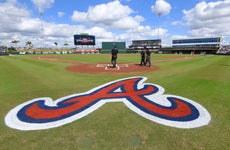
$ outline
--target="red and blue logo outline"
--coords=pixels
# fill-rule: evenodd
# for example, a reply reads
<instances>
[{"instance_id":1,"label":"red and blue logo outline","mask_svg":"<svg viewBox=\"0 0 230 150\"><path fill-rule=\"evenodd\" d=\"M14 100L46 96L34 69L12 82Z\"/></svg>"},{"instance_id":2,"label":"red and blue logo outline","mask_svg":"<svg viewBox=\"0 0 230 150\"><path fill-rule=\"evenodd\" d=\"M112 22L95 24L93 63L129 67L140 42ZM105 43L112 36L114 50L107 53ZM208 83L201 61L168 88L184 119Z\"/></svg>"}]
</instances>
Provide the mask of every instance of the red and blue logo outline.
<instances>
[{"instance_id":1,"label":"red and blue logo outline","mask_svg":"<svg viewBox=\"0 0 230 150\"><path fill-rule=\"evenodd\" d=\"M14 108L6 115L5 120L6 125L12 128L20 130L36 130L47 129L61 126L79 119L91 113L103 105L108 102L123 102L127 107L141 116L155 122L168 126L179 128L194 128L206 125L211 121L211 117L208 111L201 105L189 99L179 96L167 94L164 94L164 88L158 85L144 82L148 78L139 76L137 77L133 77L116 80L97 87L87 92L67 96L54 101L50 98L46 97L42 98L37 98L26 102Z\"/></svg>"}]
</instances>

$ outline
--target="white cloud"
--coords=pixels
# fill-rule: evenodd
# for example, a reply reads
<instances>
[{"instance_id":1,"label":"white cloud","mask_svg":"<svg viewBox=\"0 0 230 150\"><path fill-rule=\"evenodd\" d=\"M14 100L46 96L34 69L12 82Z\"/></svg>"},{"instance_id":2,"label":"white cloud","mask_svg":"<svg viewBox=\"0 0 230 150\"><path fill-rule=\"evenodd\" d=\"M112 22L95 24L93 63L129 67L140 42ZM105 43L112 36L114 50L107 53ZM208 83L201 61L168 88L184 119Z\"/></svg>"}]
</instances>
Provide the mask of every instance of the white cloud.
<instances>
[{"instance_id":1,"label":"white cloud","mask_svg":"<svg viewBox=\"0 0 230 150\"><path fill-rule=\"evenodd\" d=\"M37 46L41 46L41 20L38 18L32 18L30 12L27 8L13 0L9 0L3 3L0 3L0 19L1 17L0 26L0 41L5 44L8 40L8 46L12 46L11 41L15 40L19 40L21 42L17 45L23 47L27 41L32 41L33 45ZM70 31L84 31L86 27L80 26L75 26L58 24L50 23L43 21L44 27L44 40L63 41L66 39L73 39L73 33ZM47 43L52 43L52 41L47 41Z\"/></svg>"},{"instance_id":2,"label":"white cloud","mask_svg":"<svg viewBox=\"0 0 230 150\"><path fill-rule=\"evenodd\" d=\"M64 16L66 14L63 12L58 12L57 14L59 18L60 16L60 18Z\"/></svg>"},{"instance_id":3,"label":"white cloud","mask_svg":"<svg viewBox=\"0 0 230 150\"><path fill-rule=\"evenodd\" d=\"M169 13L171 9L171 5L167 2L164 0L158 0L154 3L156 4L151 6L152 11L156 13L158 15L164 15Z\"/></svg>"},{"instance_id":4,"label":"white cloud","mask_svg":"<svg viewBox=\"0 0 230 150\"><path fill-rule=\"evenodd\" d=\"M173 39L182 39L189 38L189 37L181 35L174 35L170 37Z\"/></svg>"},{"instance_id":5,"label":"white cloud","mask_svg":"<svg viewBox=\"0 0 230 150\"><path fill-rule=\"evenodd\" d=\"M135 15L135 13L132 9L127 6L123 5L118 1L98 5L89 7L88 12L81 12L75 11L73 14L72 19L77 22L76 25L65 24L61 24L42 20L43 28L43 32L42 34L41 27L42 29L40 17L33 17L31 9L26 7L26 4L21 4L14 0L8 0L8 1L0 3L0 39L1 43L5 43L7 37L9 44L8 46L14 45L10 42L14 40L19 40L18 46L23 47L27 41L31 41L35 47L45 46L48 47L55 47L54 42L58 42L58 45L61 46L67 41L73 48L73 35L85 32L96 36L96 40L97 46L101 44L101 42L106 41L124 41L129 42L135 39L153 39L157 34L157 29L152 29L149 25L144 26L139 24L146 19L139 15ZM37 2L36 6L41 10L51 7L54 0L50 1L45 1L48 3L44 5L44 1L35 1ZM160 29L160 35L167 34L168 31L164 29ZM63 12L56 12L61 17L66 14ZM84 22L84 25L77 23L79 22Z\"/></svg>"},{"instance_id":6,"label":"white cloud","mask_svg":"<svg viewBox=\"0 0 230 150\"><path fill-rule=\"evenodd\" d=\"M16 1L8 0L10 1L8 1L4 3L0 3L0 19L1 17L0 26L0 33L10 33L20 31L20 24L24 23L24 19L29 17L31 13L24 8L17 5Z\"/></svg>"},{"instance_id":7,"label":"white cloud","mask_svg":"<svg viewBox=\"0 0 230 150\"><path fill-rule=\"evenodd\" d=\"M74 11L72 17L71 16L72 21L79 22L86 22L87 20L87 13L84 12Z\"/></svg>"},{"instance_id":8,"label":"white cloud","mask_svg":"<svg viewBox=\"0 0 230 150\"><path fill-rule=\"evenodd\" d=\"M185 14L184 18L186 19L187 24L190 29L189 33L193 36L197 36L201 37L206 36L219 36L223 35L230 36L229 24L230 20L230 2L229 0L225 0L223 1L212 2L206 3L208 2L203 1L199 3L193 8L189 10L183 10L184 16Z\"/></svg>"},{"instance_id":9,"label":"white cloud","mask_svg":"<svg viewBox=\"0 0 230 150\"><path fill-rule=\"evenodd\" d=\"M72 21L77 22L84 22L90 24L96 24L103 27L108 28L124 29L135 28L139 25L140 22L144 20L145 19L141 16L136 16L132 17L131 15L133 12L133 10L127 6L122 5L119 1L114 1L106 4L102 4L94 6L91 6L89 7L87 12L84 12L74 11L72 17Z\"/></svg>"},{"instance_id":10,"label":"white cloud","mask_svg":"<svg viewBox=\"0 0 230 150\"><path fill-rule=\"evenodd\" d=\"M130 17L125 17L123 18L122 18L112 23L112 27L114 28L127 30L128 29L135 28L139 26L139 22L137 22L134 18Z\"/></svg>"},{"instance_id":11,"label":"white cloud","mask_svg":"<svg viewBox=\"0 0 230 150\"><path fill-rule=\"evenodd\" d=\"M96 22L103 21L113 21L117 20L121 18L127 17L132 11L128 6L123 6L119 1L115 1L113 2L112 2L105 4L98 5L94 7L89 7L88 14L87 18L92 21Z\"/></svg>"},{"instance_id":12,"label":"white cloud","mask_svg":"<svg viewBox=\"0 0 230 150\"><path fill-rule=\"evenodd\" d=\"M171 24L174 26L184 26L186 24L184 22L180 21L173 21Z\"/></svg>"},{"instance_id":13,"label":"white cloud","mask_svg":"<svg viewBox=\"0 0 230 150\"><path fill-rule=\"evenodd\" d=\"M38 33L40 32L40 28L38 28L39 23L40 25L40 21L39 19L23 18L22 17L21 21L14 25L16 26L14 26L18 31L22 32L26 32L31 34L32 33Z\"/></svg>"},{"instance_id":14,"label":"white cloud","mask_svg":"<svg viewBox=\"0 0 230 150\"><path fill-rule=\"evenodd\" d=\"M50 8L55 1L56 0L31 0L37 8L39 11L39 13L44 13L44 11L46 8Z\"/></svg>"}]
</instances>

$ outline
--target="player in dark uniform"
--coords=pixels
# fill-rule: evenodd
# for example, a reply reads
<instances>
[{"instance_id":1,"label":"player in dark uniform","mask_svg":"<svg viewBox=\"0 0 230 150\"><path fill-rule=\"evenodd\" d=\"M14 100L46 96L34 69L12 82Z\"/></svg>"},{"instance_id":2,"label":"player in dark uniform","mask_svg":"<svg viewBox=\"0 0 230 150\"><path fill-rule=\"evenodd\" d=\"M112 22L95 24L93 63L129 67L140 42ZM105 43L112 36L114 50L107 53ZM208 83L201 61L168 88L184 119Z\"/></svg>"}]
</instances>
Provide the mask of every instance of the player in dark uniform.
<instances>
[{"instance_id":1,"label":"player in dark uniform","mask_svg":"<svg viewBox=\"0 0 230 150\"><path fill-rule=\"evenodd\" d=\"M148 47L146 50L146 58L145 65L149 64L149 68L151 65L151 51L149 51Z\"/></svg>"},{"instance_id":2,"label":"player in dark uniform","mask_svg":"<svg viewBox=\"0 0 230 150\"><path fill-rule=\"evenodd\" d=\"M114 46L114 47L111 51L111 62L114 69L116 66L116 62L117 58L118 50L116 46Z\"/></svg>"},{"instance_id":3,"label":"player in dark uniform","mask_svg":"<svg viewBox=\"0 0 230 150\"><path fill-rule=\"evenodd\" d=\"M141 57L141 61L139 65L142 66L146 65L145 64L145 51L143 49L140 53Z\"/></svg>"}]
</instances>

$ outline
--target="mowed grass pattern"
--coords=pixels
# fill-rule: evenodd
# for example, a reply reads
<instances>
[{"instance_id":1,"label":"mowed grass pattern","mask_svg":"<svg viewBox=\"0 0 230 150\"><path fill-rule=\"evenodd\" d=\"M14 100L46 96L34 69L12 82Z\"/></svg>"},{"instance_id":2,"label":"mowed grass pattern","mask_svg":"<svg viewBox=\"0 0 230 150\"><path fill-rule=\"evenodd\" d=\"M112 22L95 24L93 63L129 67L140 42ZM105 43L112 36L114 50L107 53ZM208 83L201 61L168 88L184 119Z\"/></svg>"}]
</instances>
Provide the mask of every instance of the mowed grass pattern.
<instances>
[{"instance_id":1,"label":"mowed grass pattern","mask_svg":"<svg viewBox=\"0 0 230 150\"><path fill-rule=\"evenodd\" d=\"M102 75L84 74L69 72L63 69L70 64L65 63L35 59L33 57L40 57L33 55L25 56L0 56L0 115L1 119L0 126L0 149L6 150L23 149L51 149L76 149L83 150L87 149L106 150L110 149L117 150L129 149L152 150L184 149L188 150L193 149L222 150L229 149L230 145L230 67L230 60L229 56L215 56L211 55L205 56L197 56L191 59L189 55L181 55L188 58L173 60L171 55L152 55L152 63L160 68L159 70L152 72L137 74ZM24 102L35 98L44 97L50 97L54 100L71 94L85 92L95 87L114 80L132 76L144 76L148 78L146 82L158 84L165 88L165 93L182 96L193 100L205 107L211 115L212 119L209 125L198 128L190 129L181 129L165 126L148 120L136 114L130 110L122 103L109 103L100 108L87 116L71 123L60 127L46 130L32 131L20 131L12 129L6 126L4 122L5 115L14 107ZM64 60L92 63L110 62L110 55L104 54L102 55L52 55ZM139 63L141 57L137 54L119 54L117 63L122 62ZM158 60L167 60L165 63Z\"/></svg>"}]
</instances>

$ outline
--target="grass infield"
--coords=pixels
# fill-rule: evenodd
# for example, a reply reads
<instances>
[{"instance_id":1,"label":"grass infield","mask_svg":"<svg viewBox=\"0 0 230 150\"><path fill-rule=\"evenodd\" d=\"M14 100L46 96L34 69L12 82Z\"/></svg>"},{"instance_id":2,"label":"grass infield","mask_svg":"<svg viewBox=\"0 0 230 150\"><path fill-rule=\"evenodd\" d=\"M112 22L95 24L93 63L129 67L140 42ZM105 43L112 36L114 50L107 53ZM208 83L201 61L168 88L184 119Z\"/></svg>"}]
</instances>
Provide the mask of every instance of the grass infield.
<instances>
[{"instance_id":1,"label":"grass infield","mask_svg":"<svg viewBox=\"0 0 230 150\"><path fill-rule=\"evenodd\" d=\"M47 149L51 150L66 149L94 149L98 150L119 149L131 149L150 150L155 149L159 150L184 149L188 150L193 149L222 150L229 149L230 145L230 62L229 56L215 56L211 55L203 56L195 55L194 59L187 55L182 55L188 58L186 59L171 60L175 55L156 55L152 54L152 64L157 66L161 69L151 72L144 72L137 74L115 74L111 75L103 74L86 74L70 72L64 69L70 64L61 62L49 61L34 59L35 55L17 56L0 56L0 115L1 119L0 124L0 149L4 150L25 149ZM212 118L210 123L206 126L190 129L181 129L165 126L148 120L136 114L130 110L122 103L108 103L87 116L78 120L60 127L51 129L34 131L20 131L7 127L4 122L4 118L8 111L22 103L35 98L44 97L50 97L54 100L72 94L85 92L93 88L111 81L132 76L144 76L149 79L145 82L158 84L165 88L165 93L182 96L193 100L205 107L210 113ZM63 60L75 61L89 63L103 63L110 62L110 55L105 54L85 55L77 54L79 55L45 55L48 56L57 56ZM139 63L141 57L137 54L120 54L118 57L118 62ZM160 60L170 60L165 62Z\"/></svg>"}]
</instances>

